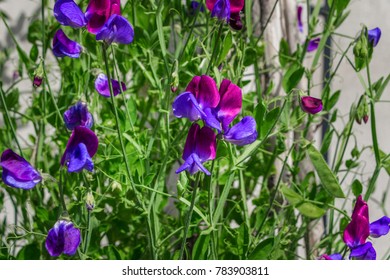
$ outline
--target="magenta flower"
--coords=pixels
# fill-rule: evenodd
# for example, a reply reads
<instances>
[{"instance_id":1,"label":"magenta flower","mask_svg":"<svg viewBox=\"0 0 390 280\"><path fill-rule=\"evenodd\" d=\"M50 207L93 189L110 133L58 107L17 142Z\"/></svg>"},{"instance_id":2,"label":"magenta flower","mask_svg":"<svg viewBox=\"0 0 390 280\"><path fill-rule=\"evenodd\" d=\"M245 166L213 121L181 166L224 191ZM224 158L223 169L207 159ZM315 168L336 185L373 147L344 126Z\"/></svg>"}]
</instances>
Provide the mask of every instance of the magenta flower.
<instances>
[{"instance_id":1,"label":"magenta flower","mask_svg":"<svg viewBox=\"0 0 390 280\"><path fill-rule=\"evenodd\" d=\"M378 44L381 37L381 29L377 27L378 28L373 28L375 29L368 30L368 40L373 46L374 47Z\"/></svg>"},{"instance_id":2,"label":"magenta flower","mask_svg":"<svg viewBox=\"0 0 390 280\"><path fill-rule=\"evenodd\" d=\"M82 47L76 42L69 39L62 30L63 29L59 29L55 34L53 40L53 52L55 56L59 57L63 57L67 56L73 58L77 58L79 57L82 50Z\"/></svg>"},{"instance_id":3,"label":"magenta flower","mask_svg":"<svg viewBox=\"0 0 390 280\"><path fill-rule=\"evenodd\" d=\"M84 15L84 14L76 3L72 0L57 0L54 6L54 15L58 22L63 25L66 26L70 26L74 28L79 28L84 27L87 23L86 19Z\"/></svg>"},{"instance_id":4,"label":"magenta flower","mask_svg":"<svg viewBox=\"0 0 390 280\"><path fill-rule=\"evenodd\" d=\"M109 98L110 96L110 90L107 76L101 73L101 75L100 73L95 81L95 88L98 93L104 97ZM115 96L121 93L121 89L120 88L119 83L117 80L111 79L111 82L114 96ZM125 84L122 81L121 84L122 91L124 91L127 89Z\"/></svg>"},{"instance_id":5,"label":"magenta flower","mask_svg":"<svg viewBox=\"0 0 390 280\"><path fill-rule=\"evenodd\" d=\"M301 33L303 32L302 14L303 7L300 4L297 8L297 16L298 24L298 28Z\"/></svg>"},{"instance_id":6,"label":"magenta flower","mask_svg":"<svg viewBox=\"0 0 390 280\"><path fill-rule=\"evenodd\" d=\"M323 107L322 100L320 99L309 96L303 96L302 98L301 96L300 103L301 109L306 112L311 114L315 114L321 111L322 111Z\"/></svg>"},{"instance_id":7,"label":"magenta flower","mask_svg":"<svg viewBox=\"0 0 390 280\"><path fill-rule=\"evenodd\" d=\"M117 15L121 15L120 4L120 0L90 0L85 15L88 22L87 25L87 29L90 33L97 34L102 28L112 15L116 14Z\"/></svg>"},{"instance_id":8,"label":"magenta flower","mask_svg":"<svg viewBox=\"0 0 390 280\"><path fill-rule=\"evenodd\" d=\"M206 0L206 5L209 11L211 11L211 16L216 17L220 20L228 22L230 21L232 27L236 29L241 25L242 29L242 23L239 16L240 11L243 9L245 2L244 0ZM239 24L238 22L239 19Z\"/></svg>"},{"instance_id":9,"label":"magenta flower","mask_svg":"<svg viewBox=\"0 0 390 280\"><path fill-rule=\"evenodd\" d=\"M54 227L49 230L48 235L46 239L45 246L49 254L53 257L57 257L63 253L69 255L74 255L76 252L79 245L81 241L80 230L77 228L75 228L72 222L65 220L60 220L55 223Z\"/></svg>"},{"instance_id":10,"label":"magenta flower","mask_svg":"<svg viewBox=\"0 0 390 280\"><path fill-rule=\"evenodd\" d=\"M229 142L239 145L245 145L251 143L257 139L256 122L252 117L246 117L230 129L230 125L241 110L242 104L242 94L241 89L230 81L226 79L222 81L219 92L214 80L208 76L195 76L188 85L185 92L179 95L172 104L174 115L179 118L185 117L192 121L202 119L207 126L217 129L219 133L223 132L224 139Z\"/></svg>"},{"instance_id":11,"label":"magenta flower","mask_svg":"<svg viewBox=\"0 0 390 280\"><path fill-rule=\"evenodd\" d=\"M320 42L320 38L317 38L310 40L307 47L307 52L312 52L316 50L317 50L318 46Z\"/></svg>"},{"instance_id":12,"label":"magenta flower","mask_svg":"<svg viewBox=\"0 0 390 280\"><path fill-rule=\"evenodd\" d=\"M191 127L188 134L185 145L182 158L185 162L176 170L176 174L186 170L192 174L198 172L199 170L203 172L207 175L212 175L203 165L204 162L215 159L216 153L216 136L212 130L209 127L205 126L201 128L198 124L194 123Z\"/></svg>"},{"instance_id":13,"label":"magenta flower","mask_svg":"<svg viewBox=\"0 0 390 280\"><path fill-rule=\"evenodd\" d=\"M98 147L98 139L94 132L87 128L82 126L78 126L74 128L74 129L70 138L68 142L64 153L61 159L61 165L66 164L68 172L79 172L85 169L92 172L94 166L93 162L91 158L94 156L97 151Z\"/></svg>"},{"instance_id":14,"label":"magenta flower","mask_svg":"<svg viewBox=\"0 0 390 280\"><path fill-rule=\"evenodd\" d=\"M96 35L96 40L103 40L107 44L111 44L112 42L122 44L130 44L133 40L134 36L134 32L133 28L126 18L116 14L113 14L109 19L103 26L100 30Z\"/></svg>"},{"instance_id":15,"label":"magenta flower","mask_svg":"<svg viewBox=\"0 0 390 280\"><path fill-rule=\"evenodd\" d=\"M65 124L68 129L71 130L78 126L83 126L89 128L91 128L93 124L93 118L90 112L88 111L87 104L83 102L79 101L74 105L70 107L69 108L63 115Z\"/></svg>"},{"instance_id":16,"label":"magenta flower","mask_svg":"<svg viewBox=\"0 0 390 280\"><path fill-rule=\"evenodd\" d=\"M35 75L33 81L33 86L36 88L40 87L43 81L43 77Z\"/></svg>"},{"instance_id":17,"label":"magenta flower","mask_svg":"<svg viewBox=\"0 0 390 280\"><path fill-rule=\"evenodd\" d=\"M32 188L42 180L40 173L31 166L25 159L14 152L9 148L2 153L0 161L0 165L3 169L2 178L3 182L7 185L11 187L23 189L27 190Z\"/></svg>"}]
</instances>

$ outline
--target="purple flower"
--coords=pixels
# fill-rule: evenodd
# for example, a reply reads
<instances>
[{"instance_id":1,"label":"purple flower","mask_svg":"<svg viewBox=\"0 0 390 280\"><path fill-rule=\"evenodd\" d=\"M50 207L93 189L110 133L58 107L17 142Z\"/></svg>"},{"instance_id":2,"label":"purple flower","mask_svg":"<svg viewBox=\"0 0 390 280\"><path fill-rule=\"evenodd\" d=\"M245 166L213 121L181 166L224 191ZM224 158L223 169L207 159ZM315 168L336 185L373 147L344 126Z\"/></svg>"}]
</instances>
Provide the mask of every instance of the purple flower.
<instances>
[{"instance_id":1,"label":"purple flower","mask_svg":"<svg viewBox=\"0 0 390 280\"><path fill-rule=\"evenodd\" d=\"M241 89L230 81L226 79L222 81L219 92L214 80L208 76L195 76L188 85L186 91L178 96L172 105L175 116L179 118L185 117L193 121L200 119L204 121L207 126L214 128L223 133L225 140L238 145L245 145L253 142L257 139L256 122L252 117L246 117L230 129L229 126L241 110L242 104L242 94Z\"/></svg>"},{"instance_id":2,"label":"purple flower","mask_svg":"<svg viewBox=\"0 0 390 280\"><path fill-rule=\"evenodd\" d=\"M191 127L188 134L185 145L182 158L185 161L183 165L179 167L176 171L177 174L185 170L193 174L199 171L199 170L203 172L207 175L211 175L211 173L204 167L202 163L211 160L215 159L216 153L216 136L212 130L209 127L205 126L201 128L198 124L194 123Z\"/></svg>"},{"instance_id":3,"label":"purple flower","mask_svg":"<svg viewBox=\"0 0 390 280\"><path fill-rule=\"evenodd\" d=\"M58 57L62 57L67 56L73 58L77 58L79 57L82 50L82 47L76 42L69 39L62 30L63 29L59 29L55 34L53 40L53 51L54 55Z\"/></svg>"},{"instance_id":4,"label":"purple flower","mask_svg":"<svg viewBox=\"0 0 390 280\"><path fill-rule=\"evenodd\" d=\"M306 112L311 114L315 114L321 111L322 111L323 107L322 100L320 99L309 96L303 96L302 98L301 96L300 103L301 109Z\"/></svg>"},{"instance_id":5,"label":"purple flower","mask_svg":"<svg viewBox=\"0 0 390 280\"><path fill-rule=\"evenodd\" d=\"M350 259L361 260L376 260L376 252L374 248L373 247L371 242L367 242L363 244L353 248L351 248L351 252L349 257Z\"/></svg>"},{"instance_id":6,"label":"purple flower","mask_svg":"<svg viewBox=\"0 0 390 280\"><path fill-rule=\"evenodd\" d=\"M93 171L94 165L91 158L95 155L98 147L98 139L94 132L87 128L82 126L78 126L74 128L74 129L70 138L68 142L64 153L61 159L61 165L66 164L68 172L79 172L85 169L89 171Z\"/></svg>"},{"instance_id":7,"label":"purple flower","mask_svg":"<svg viewBox=\"0 0 390 280\"><path fill-rule=\"evenodd\" d=\"M87 104L83 102L79 101L74 105L69 108L64 114L64 121L66 126L69 130L73 130L76 126L83 126L89 128L91 128L93 124L93 118L90 112L88 112Z\"/></svg>"},{"instance_id":8,"label":"purple flower","mask_svg":"<svg viewBox=\"0 0 390 280\"><path fill-rule=\"evenodd\" d=\"M204 12L204 8L203 4L201 4L197 1L191 1L190 4L190 12L193 16L200 5L199 11L201 12Z\"/></svg>"},{"instance_id":9,"label":"purple flower","mask_svg":"<svg viewBox=\"0 0 390 280\"><path fill-rule=\"evenodd\" d=\"M320 40L320 38L317 38L310 40L307 47L307 52L311 52L317 50Z\"/></svg>"},{"instance_id":10,"label":"purple flower","mask_svg":"<svg viewBox=\"0 0 390 280\"><path fill-rule=\"evenodd\" d=\"M378 237L388 234L389 230L390 230L389 226L390 222L390 218L386 216L384 216L378 220L371 223L369 227L370 232L370 236L377 238Z\"/></svg>"},{"instance_id":11,"label":"purple flower","mask_svg":"<svg viewBox=\"0 0 390 280\"><path fill-rule=\"evenodd\" d=\"M230 19L229 24L231 28L238 31L242 29L243 28L243 24L241 20L240 13L232 13L230 17Z\"/></svg>"},{"instance_id":12,"label":"purple flower","mask_svg":"<svg viewBox=\"0 0 390 280\"><path fill-rule=\"evenodd\" d=\"M368 40L373 46L374 47L378 44L381 37L381 29L377 27L378 28L373 28L375 29L368 30Z\"/></svg>"},{"instance_id":13,"label":"purple flower","mask_svg":"<svg viewBox=\"0 0 390 280\"><path fill-rule=\"evenodd\" d=\"M33 85L35 88L40 87L43 81L43 77L42 77L35 75L33 81Z\"/></svg>"},{"instance_id":14,"label":"purple flower","mask_svg":"<svg viewBox=\"0 0 390 280\"><path fill-rule=\"evenodd\" d=\"M100 73L95 81L95 88L99 94L103 96L104 97L109 98L110 96L110 90L107 76L101 73L101 75ZM114 96L115 96L121 93L121 92L118 80L111 79L111 82ZM121 84L122 91L124 91L127 89L125 84L122 81Z\"/></svg>"},{"instance_id":15,"label":"purple flower","mask_svg":"<svg viewBox=\"0 0 390 280\"><path fill-rule=\"evenodd\" d=\"M134 32L133 28L126 18L119 15L113 14L96 35L96 40L104 40L107 44L111 44L113 42L121 44L130 44L133 40L134 36Z\"/></svg>"},{"instance_id":16,"label":"purple flower","mask_svg":"<svg viewBox=\"0 0 390 280\"><path fill-rule=\"evenodd\" d=\"M219 20L229 22L230 18L230 12L231 14L230 8L230 4L229 0L217 0L214 5L211 11L211 17L217 17Z\"/></svg>"},{"instance_id":17,"label":"purple flower","mask_svg":"<svg viewBox=\"0 0 390 280\"><path fill-rule=\"evenodd\" d=\"M343 260L342 255L338 253L334 254L328 255L326 254L324 254L318 258L321 260Z\"/></svg>"},{"instance_id":18,"label":"purple flower","mask_svg":"<svg viewBox=\"0 0 390 280\"><path fill-rule=\"evenodd\" d=\"M38 183L42 180L42 178L38 171L33 168L25 159L14 152L9 148L2 153L0 161L0 165L3 169L2 178L3 182L7 185L15 188L19 188L27 190L32 188Z\"/></svg>"},{"instance_id":19,"label":"purple flower","mask_svg":"<svg viewBox=\"0 0 390 280\"><path fill-rule=\"evenodd\" d=\"M86 19L84 15L84 14L76 3L72 0L57 0L57 1L54 6L54 15L58 22L63 25L66 26L70 26L74 28L79 28L84 27L87 23Z\"/></svg>"},{"instance_id":20,"label":"purple flower","mask_svg":"<svg viewBox=\"0 0 390 280\"><path fill-rule=\"evenodd\" d=\"M302 14L303 7L300 4L297 8L297 16L298 24L298 28L300 32L303 32Z\"/></svg>"},{"instance_id":21,"label":"purple flower","mask_svg":"<svg viewBox=\"0 0 390 280\"><path fill-rule=\"evenodd\" d=\"M120 0L90 0L85 15L88 22L87 25L87 29L90 33L97 34L112 15L116 14L121 16L120 4Z\"/></svg>"},{"instance_id":22,"label":"purple flower","mask_svg":"<svg viewBox=\"0 0 390 280\"><path fill-rule=\"evenodd\" d=\"M48 235L46 239L45 246L49 254L53 257L57 257L63 253L69 255L74 255L76 252L81 240L80 231L78 228L75 228L72 222L65 220L60 220L55 223L54 227L49 230Z\"/></svg>"}]
</instances>

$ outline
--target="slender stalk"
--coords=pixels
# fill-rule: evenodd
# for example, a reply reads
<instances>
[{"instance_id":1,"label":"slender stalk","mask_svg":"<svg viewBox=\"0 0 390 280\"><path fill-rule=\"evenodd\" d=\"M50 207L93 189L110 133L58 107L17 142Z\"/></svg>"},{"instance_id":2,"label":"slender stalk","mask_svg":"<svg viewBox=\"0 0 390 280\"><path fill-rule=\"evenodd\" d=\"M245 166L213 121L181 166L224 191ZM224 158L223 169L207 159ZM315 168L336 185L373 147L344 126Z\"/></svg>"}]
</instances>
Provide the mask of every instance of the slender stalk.
<instances>
[{"instance_id":1,"label":"slender stalk","mask_svg":"<svg viewBox=\"0 0 390 280\"><path fill-rule=\"evenodd\" d=\"M219 28L217 35L215 38L215 44L213 50L212 55L209 62L205 75L208 75L210 69L212 65L216 59L217 53L218 47L219 49L219 44L223 29L224 25L224 22L221 22Z\"/></svg>"},{"instance_id":2,"label":"slender stalk","mask_svg":"<svg viewBox=\"0 0 390 280\"><path fill-rule=\"evenodd\" d=\"M198 186L200 181L200 177L201 173L199 172L196 177L196 179L192 194L192 197L190 207L187 213L185 221L185 225L183 234L183 238L180 251L179 258L181 260L183 259L184 251L185 249L187 236L194 207L195 203Z\"/></svg>"}]
</instances>

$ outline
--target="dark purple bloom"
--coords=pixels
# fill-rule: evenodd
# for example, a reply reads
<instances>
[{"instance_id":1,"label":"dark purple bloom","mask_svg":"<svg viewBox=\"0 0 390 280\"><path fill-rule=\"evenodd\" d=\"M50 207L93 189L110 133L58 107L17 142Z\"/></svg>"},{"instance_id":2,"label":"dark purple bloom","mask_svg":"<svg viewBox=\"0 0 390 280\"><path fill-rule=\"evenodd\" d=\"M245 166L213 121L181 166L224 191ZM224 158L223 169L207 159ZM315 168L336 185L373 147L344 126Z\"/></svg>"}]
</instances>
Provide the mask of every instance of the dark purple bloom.
<instances>
[{"instance_id":1,"label":"dark purple bloom","mask_svg":"<svg viewBox=\"0 0 390 280\"><path fill-rule=\"evenodd\" d=\"M94 164L91 158L95 155L98 147L98 139L94 132L87 128L80 126L75 127L69 140L67 144L66 149L61 159L61 165L66 164L68 172L80 172L84 168L89 171L93 171Z\"/></svg>"},{"instance_id":2,"label":"dark purple bloom","mask_svg":"<svg viewBox=\"0 0 390 280\"><path fill-rule=\"evenodd\" d=\"M84 15L84 14L76 3L72 0L57 0L54 6L54 15L58 22L63 25L68 26L70 26L74 28L79 28L84 27L87 23L86 19Z\"/></svg>"},{"instance_id":3,"label":"dark purple bloom","mask_svg":"<svg viewBox=\"0 0 390 280\"><path fill-rule=\"evenodd\" d=\"M90 33L97 34L112 15L116 14L121 16L120 4L120 0L90 0L85 15L88 22L87 25L87 29Z\"/></svg>"},{"instance_id":4,"label":"dark purple bloom","mask_svg":"<svg viewBox=\"0 0 390 280\"><path fill-rule=\"evenodd\" d=\"M258 135L257 131L256 130L256 122L254 118L250 116L246 116L239 122L229 129L227 131L223 136L223 139L236 145L242 146L245 145L250 144L256 140Z\"/></svg>"},{"instance_id":5,"label":"dark purple bloom","mask_svg":"<svg viewBox=\"0 0 390 280\"><path fill-rule=\"evenodd\" d=\"M367 242L363 244L353 248L351 248L350 259L361 260L376 260L376 252L374 248L373 247L371 242Z\"/></svg>"},{"instance_id":6,"label":"dark purple bloom","mask_svg":"<svg viewBox=\"0 0 390 280\"><path fill-rule=\"evenodd\" d=\"M321 111L322 111L323 107L322 100L320 99L309 96L303 96L302 98L301 96L300 103L301 109L306 112L311 114L315 114Z\"/></svg>"},{"instance_id":7,"label":"dark purple bloom","mask_svg":"<svg viewBox=\"0 0 390 280\"><path fill-rule=\"evenodd\" d=\"M307 52L311 52L317 50L318 46L320 42L320 38L316 38L311 40L310 40L307 47Z\"/></svg>"},{"instance_id":8,"label":"dark purple bloom","mask_svg":"<svg viewBox=\"0 0 390 280\"><path fill-rule=\"evenodd\" d=\"M230 18L230 12L231 14L230 8L230 4L229 0L217 0L214 5L211 11L211 17L217 17L219 20L229 22Z\"/></svg>"},{"instance_id":9,"label":"dark purple bloom","mask_svg":"<svg viewBox=\"0 0 390 280\"><path fill-rule=\"evenodd\" d=\"M67 56L73 58L77 58L79 57L82 50L82 47L76 42L69 39L62 30L63 29L59 29L55 34L53 40L53 51L54 55L58 57L62 57Z\"/></svg>"},{"instance_id":10,"label":"dark purple bloom","mask_svg":"<svg viewBox=\"0 0 390 280\"><path fill-rule=\"evenodd\" d=\"M42 180L42 178L38 171L33 168L25 159L14 152L9 148L2 153L0 161L0 165L3 169L2 178L3 182L7 185L15 188L19 188L27 190L32 188L38 183Z\"/></svg>"},{"instance_id":11,"label":"dark purple bloom","mask_svg":"<svg viewBox=\"0 0 390 280\"><path fill-rule=\"evenodd\" d=\"M63 253L69 255L74 255L76 252L79 245L81 241L80 230L77 228L75 228L72 222L65 220L60 220L55 223L54 227L49 230L48 235L46 239L45 246L49 254L53 257L57 257Z\"/></svg>"},{"instance_id":12,"label":"dark purple bloom","mask_svg":"<svg viewBox=\"0 0 390 280\"><path fill-rule=\"evenodd\" d=\"M378 237L388 234L388 233L390 229L389 224L390 226L390 218L386 216L384 216L378 220L373 222L369 225L370 232L370 236L377 238Z\"/></svg>"},{"instance_id":13,"label":"dark purple bloom","mask_svg":"<svg viewBox=\"0 0 390 280\"><path fill-rule=\"evenodd\" d=\"M33 81L33 85L35 88L40 87L43 81L43 77L42 77L35 75Z\"/></svg>"},{"instance_id":14,"label":"dark purple bloom","mask_svg":"<svg viewBox=\"0 0 390 280\"><path fill-rule=\"evenodd\" d=\"M321 260L343 260L343 258L341 254L337 253L336 254L326 255L328 254L324 254L318 258Z\"/></svg>"},{"instance_id":15,"label":"dark purple bloom","mask_svg":"<svg viewBox=\"0 0 390 280\"><path fill-rule=\"evenodd\" d=\"M121 44L130 44L133 40L134 36L134 32L133 28L126 18L119 15L113 14L96 35L96 40L104 40L107 44L111 44L113 42Z\"/></svg>"},{"instance_id":16,"label":"dark purple bloom","mask_svg":"<svg viewBox=\"0 0 390 280\"><path fill-rule=\"evenodd\" d=\"M95 81L95 88L99 94L105 97L109 98L110 96L110 90L107 76L101 73L101 75L100 73ZM119 83L117 80L111 79L111 82L114 96L115 96L121 93L121 89L120 88ZM124 91L127 89L125 83L121 82L122 91Z\"/></svg>"},{"instance_id":17,"label":"dark purple bloom","mask_svg":"<svg viewBox=\"0 0 390 280\"><path fill-rule=\"evenodd\" d=\"M207 175L211 175L211 173L204 167L202 163L211 160L215 159L216 153L216 136L212 130L209 127L205 126L201 128L198 124L194 123L191 127L188 134L185 145L182 158L185 161L183 165L179 167L176 171L177 174L185 170L193 174L199 171L199 170L203 172Z\"/></svg>"},{"instance_id":18,"label":"dark purple bloom","mask_svg":"<svg viewBox=\"0 0 390 280\"><path fill-rule=\"evenodd\" d=\"M64 114L64 121L66 126L69 130L73 130L76 126L83 126L89 128L91 128L93 124L93 118L90 112L88 111L87 104L83 102L79 101L74 105L69 108Z\"/></svg>"},{"instance_id":19,"label":"dark purple bloom","mask_svg":"<svg viewBox=\"0 0 390 280\"><path fill-rule=\"evenodd\" d=\"M232 13L230 19L229 24L231 28L238 31L242 29L243 28L243 24L241 20L240 13Z\"/></svg>"},{"instance_id":20,"label":"dark purple bloom","mask_svg":"<svg viewBox=\"0 0 390 280\"><path fill-rule=\"evenodd\" d=\"M373 28L375 29L368 30L368 40L373 46L374 47L378 44L381 37L381 29L377 27L378 28Z\"/></svg>"},{"instance_id":21,"label":"dark purple bloom","mask_svg":"<svg viewBox=\"0 0 390 280\"><path fill-rule=\"evenodd\" d=\"M302 14L303 7L300 4L297 8L297 16L298 24L298 28L300 32L303 32Z\"/></svg>"}]
</instances>

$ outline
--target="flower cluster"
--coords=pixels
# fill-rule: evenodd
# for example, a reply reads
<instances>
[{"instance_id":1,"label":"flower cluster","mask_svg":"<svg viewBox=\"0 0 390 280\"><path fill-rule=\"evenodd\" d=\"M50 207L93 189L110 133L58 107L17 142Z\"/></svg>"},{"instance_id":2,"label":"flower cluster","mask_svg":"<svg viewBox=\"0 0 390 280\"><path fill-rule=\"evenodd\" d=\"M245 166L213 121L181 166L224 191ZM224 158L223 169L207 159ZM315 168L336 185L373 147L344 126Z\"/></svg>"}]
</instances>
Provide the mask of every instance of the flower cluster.
<instances>
[{"instance_id":1,"label":"flower cluster","mask_svg":"<svg viewBox=\"0 0 390 280\"><path fill-rule=\"evenodd\" d=\"M73 28L81 28L86 27L89 32L96 35L96 40L101 40L108 44L114 43L128 44L132 42L134 37L134 32L133 28L127 19L121 16L120 4L120 0L91 0L88 5L85 15L77 4L72 0L57 0L54 7L54 16L61 25L65 26L69 26ZM60 57L69 56L67 57L78 58L83 48L76 42L68 38L61 28L54 34L53 45L53 52L55 56Z\"/></svg>"},{"instance_id":2,"label":"flower cluster","mask_svg":"<svg viewBox=\"0 0 390 280\"><path fill-rule=\"evenodd\" d=\"M88 111L86 104L81 102L78 102L67 110L64 114L64 121L67 128L73 130L70 138L68 142L64 153L61 159L61 166L66 164L68 172L79 172L85 169L89 171L93 171L94 164L91 158L95 155L98 147L98 139L94 132L90 129L93 124L93 120L92 116Z\"/></svg>"},{"instance_id":3,"label":"flower cluster","mask_svg":"<svg viewBox=\"0 0 390 280\"><path fill-rule=\"evenodd\" d=\"M229 127L240 111L242 106L242 92L240 88L227 79L223 80L218 91L216 83L211 77L204 75L202 76L195 76L187 86L186 91L177 96L172 106L174 115L179 118L187 118L191 121L203 120L205 126L200 128L198 124L193 124L190 130L187 138L183 155L185 162L176 172L178 173L187 170L192 174L200 170L209 175L211 174L203 167L202 162L215 159L216 147L216 137L212 129L216 129L219 134L226 141L240 146L249 144L255 141L257 137L256 124L254 118L249 116L245 117L239 122L231 127Z\"/></svg>"},{"instance_id":4,"label":"flower cluster","mask_svg":"<svg viewBox=\"0 0 390 280\"><path fill-rule=\"evenodd\" d=\"M233 29L237 30L241 30L243 26L240 16L240 11L243 10L245 2L244 0L206 0L206 5L208 10L211 11L211 16L217 18L222 21L226 21Z\"/></svg>"},{"instance_id":5,"label":"flower cluster","mask_svg":"<svg viewBox=\"0 0 390 280\"><path fill-rule=\"evenodd\" d=\"M349 259L364 260L376 260L376 252L371 242L366 239L370 236L376 238L387 234L390 229L390 217L385 216L376 221L369 223L369 219L368 204L362 199L361 194L357 199L352 215L351 221L344 230L343 239L344 243L348 246L351 252L350 253ZM329 260L343 259L340 254L334 254L332 255L323 255L322 258Z\"/></svg>"}]
</instances>

